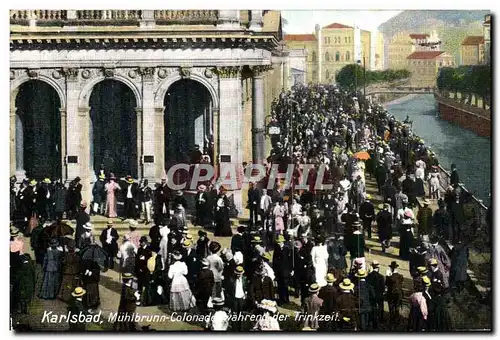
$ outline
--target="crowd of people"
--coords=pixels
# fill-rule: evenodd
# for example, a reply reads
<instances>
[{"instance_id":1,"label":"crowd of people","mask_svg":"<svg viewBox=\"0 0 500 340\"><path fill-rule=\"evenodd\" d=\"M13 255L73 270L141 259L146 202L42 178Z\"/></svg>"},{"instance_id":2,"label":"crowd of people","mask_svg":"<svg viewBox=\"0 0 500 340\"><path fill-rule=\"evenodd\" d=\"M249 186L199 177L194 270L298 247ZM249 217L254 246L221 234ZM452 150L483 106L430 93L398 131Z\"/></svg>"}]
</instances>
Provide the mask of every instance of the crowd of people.
<instances>
[{"instance_id":1,"label":"crowd of people","mask_svg":"<svg viewBox=\"0 0 500 340\"><path fill-rule=\"evenodd\" d=\"M185 311L214 315L203 327L210 330L280 330L281 326L276 317L278 307L290 304L290 295L300 298L301 316L298 328L318 330L361 330L398 329L403 298L403 277L398 271L399 263L393 260L385 276L380 271L381 263L366 261L367 239L373 239L372 230L375 226L383 252L394 250L393 235L399 234L399 261L408 261L413 283L407 329L413 331L451 329L447 306L449 296L463 289L466 279L468 248L471 237L464 214L465 198L460 188L457 169L453 166L450 188L441 196L437 158L413 132L409 125L397 121L380 105L333 86L296 86L273 102L273 122L281 125L282 135L273 138L272 151L266 162L267 170L275 163L282 169L288 164L296 164L291 187L287 189L280 180L273 189L266 190L268 177L249 186L247 199L250 218L247 225L241 224L233 236L229 217L230 201L224 188L211 183L200 185L195 196L192 223L199 228L196 241L188 228L187 201L182 192L171 192L164 179L152 190L145 179L139 186L130 176L117 181L113 174L100 173L94 186L92 207L82 200L80 179L76 178L67 189L60 183L25 181L18 190L11 180L11 310L23 313L35 293L35 264L42 268L43 280L37 293L42 300L59 298L67 302L72 312L93 313L100 306L99 283L101 270L117 270L123 283L118 313L124 321L116 321L115 330L135 330L137 326L132 317L138 306L168 305L170 311ZM332 190L318 190L314 185L317 173L312 169L310 190L295 190L294 186L301 182L301 164L325 165L327 170L322 183L334 185ZM117 214L115 193L121 190L125 205L120 216L129 221L130 232L120 236L113 224ZM76 222L76 231L67 235L45 233L62 223L63 215ZM96 213L108 216L107 228L95 236L90 216ZM376 207L366 189L366 178L375 178L382 203ZM262 317L251 326L230 317L235 314L257 314ZM154 222L146 236L137 231L138 219L142 213L144 223ZM30 245L35 257L33 264L21 233L31 236ZM442 246L447 239L455 245L450 255ZM70 324L71 330L83 330L87 325L78 322ZM438 200L439 208L434 214L430 207L431 200ZM204 228L213 228L215 238L210 240ZM384 301L389 305L389 318L384 320ZM223 247L221 237L231 237L230 245ZM317 319L316 315L330 315L328 321ZM413 208L419 206L415 217Z\"/></svg>"}]
</instances>

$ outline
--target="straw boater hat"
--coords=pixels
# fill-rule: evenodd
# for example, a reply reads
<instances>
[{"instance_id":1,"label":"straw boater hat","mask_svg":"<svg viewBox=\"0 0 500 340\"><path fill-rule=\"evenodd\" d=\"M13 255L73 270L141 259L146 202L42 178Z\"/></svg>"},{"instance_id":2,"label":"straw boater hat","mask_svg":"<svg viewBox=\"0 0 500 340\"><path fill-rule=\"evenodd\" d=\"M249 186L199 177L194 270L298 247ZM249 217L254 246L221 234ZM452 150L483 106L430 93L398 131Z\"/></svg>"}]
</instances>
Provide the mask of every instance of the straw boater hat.
<instances>
[{"instance_id":1,"label":"straw boater hat","mask_svg":"<svg viewBox=\"0 0 500 340\"><path fill-rule=\"evenodd\" d=\"M218 252L221 248L221 247L220 243L216 242L217 241L212 241L209 245L209 251L213 254Z\"/></svg>"},{"instance_id":2,"label":"straw boater hat","mask_svg":"<svg viewBox=\"0 0 500 340\"><path fill-rule=\"evenodd\" d=\"M186 240L192 240L193 238L193 236L189 234L188 233L185 237Z\"/></svg>"},{"instance_id":3,"label":"straw boater hat","mask_svg":"<svg viewBox=\"0 0 500 340\"><path fill-rule=\"evenodd\" d=\"M384 208L384 204L382 203L377 206L377 207L379 210L383 210Z\"/></svg>"},{"instance_id":4,"label":"straw boater hat","mask_svg":"<svg viewBox=\"0 0 500 340\"><path fill-rule=\"evenodd\" d=\"M316 283L314 283L310 285L309 290L310 293L316 293L318 292L320 288L318 284Z\"/></svg>"},{"instance_id":5,"label":"straw boater hat","mask_svg":"<svg viewBox=\"0 0 500 340\"><path fill-rule=\"evenodd\" d=\"M210 265L208 260L207 259L203 259L201 262L202 268L208 268L209 266Z\"/></svg>"},{"instance_id":6,"label":"straw boater hat","mask_svg":"<svg viewBox=\"0 0 500 340\"><path fill-rule=\"evenodd\" d=\"M92 226L91 222L87 222L87 223L83 225L83 228L88 230L92 230Z\"/></svg>"},{"instance_id":7,"label":"straw boater hat","mask_svg":"<svg viewBox=\"0 0 500 340\"><path fill-rule=\"evenodd\" d=\"M367 277L367 274L365 270L363 269L359 269L355 274L356 277L361 278Z\"/></svg>"},{"instance_id":8,"label":"straw boater hat","mask_svg":"<svg viewBox=\"0 0 500 340\"><path fill-rule=\"evenodd\" d=\"M261 243L262 240L261 239L259 236L254 236L251 241L251 243Z\"/></svg>"},{"instance_id":9,"label":"straw boater hat","mask_svg":"<svg viewBox=\"0 0 500 340\"><path fill-rule=\"evenodd\" d=\"M337 280L336 279L332 273L328 273L326 276L326 279L327 283L333 283Z\"/></svg>"},{"instance_id":10,"label":"straw boater hat","mask_svg":"<svg viewBox=\"0 0 500 340\"><path fill-rule=\"evenodd\" d=\"M360 221L358 220L356 221L354 221L352 225L354 227L360 227L361 225Z\"/></svg>"},{"instance_id":11,"label":"straw boater hat","mask_svg":"<svg viewBox=\"0 0 500 340\"><path fill-rule=\"evenodd\" d=\"M74 297L80 297L86 294L86 290L81 287L76 287L72 293L70 294Z\"/></svg>"},{"instance_id":12,"label":"straw boater hat","mask_svg":"<svg viewBox=\"0 0 500 340\"><path fill-rule=\"evenodd\" d=\"M182 190L177 190L176 193L177 196L181 196L183 194Z\"/></svg>"},{"instance_id":13,"label":"straw boater hat","mask_svg":"<svg viewBox=\"0 0 500 340\"><path fill-rule=\"evenodd\" d=\"M427 199L425 199L423 203L425 204L423 205L430 205L430 201Z\"/></svg>"},{"instance_id":14,"label":"straw boater hat","mask_svg":"<svg viewBox=\"0 0 500 340\"><path fill-rule=\"evenodd\" d=\"M285 240L284 236L280 234L281 235L278 235L276 242L279 243L284 243L285 241Z\"/></svg>"},{"instance_id":15,"label":"straw boater hat","mask_svg":"<svg viewBox=\"0 0 500 340\"><path fill-rule=\"evenodd\" d=\"M417 266L417 271L421 274L427 273L428 271L428 269L424 266L419 266L418 268Z\"/></svg>"},{"instance_id":16,"label":"straw boater hat","mask_svg":"<svg viewBox=\"0 0 500 340\"><path fill-rule=\"evenodd\" d=\"M205 191L207 187L205 187L207 186L202 184L198 186L198 190L201 191Z\"/></svg>"},{"instance_id":17,"label":"straw boater hat","mask_svg":"<svg viewBox=\"0 0 500 340\"><path fill-rule=\"evenodd\" d=\"M52 183L51 182L49 178L44 178L43 183L48 184Z\"/></svg>"},{"instance_id":18,"label":"straw boater hat","mask_svg":"<svg viewBox=\"0 0 500 340\"><path fill-rule=\"evenodd\" d=\"M343 290L352 290L354 288L354 284L352 283L350 279L346 278L344 279L343 279L342 283L339 284L339 288L341 288Z\"/></svg>"},{"instance_id":19,"label":"straw boater hat","mask_svg":"<svg viewBox=\"0 0 500 340\"><path fill-rule=\"evenodd\" d=\"M425 276L423 278L422 276L422 281L423 283L426 287L430 287L431 285L431 281L429 277Z\"/></svg>"},{"instance_id":20,"label":"straw boater hat","mask_svg":"<svg viewBox=\"0 0 500 340\"><path fill-rule=\"evenodd\" d=\"M99 176L99 179L105 179L105 175L101 173Z\"/></svg>"},{"instance_id":21,"label":"straw boater hat","mask_svg":"<svg viewBox=\"0 0 500 340\"><path fill-rule=\"evenodd\" d=\"M263 299L259 305L258 303L258 308L268 311L272 313L276 313L277 311L276 302L271 300Z\"/></svg>"},{"instance_id":22,"label":"straw boater hat","mask_svg":"<svg viewBox=\"0 0 500 340\"><path fill-rule=\"evenodd\" d=\"M125 280L131 279L135 276L131 273L127 272L127 273L122 274L122 279Z\"/></svg>"},{"instance_id":23,"label":"straw boater hat","mask_svg":"<svg viewBox=\"0 0 500 340\"><path fill-rule=\"evenodd\" d=\"M137 228L138 224L138 222L134 220L129 220L129 227L132 228Z\"/></svg>"},{"instance_id":24,"label":"straw boater hat","mask_svg":"<svg viewBox=\"0 0 500 340\"><path fill-rule=\"evenodd\" d=\"M368 200L372 198L370 194L366 194L366 200Z\"/></svg>"},{"instance_id":25,"label":"straw boater hat","mask_svg":"<svg viewBox=\"0 0 500 340\"><path fill-rule=\"evenodd\" d=\"M80 204L80 207L86 208L87 206L87 202L84 200L82 200Z\"/></svg>"},{"instance_id":26,"label":"straw boater hat","mask_svg":"<svg viewBox=\"0 0 500 340\"><path fill-rule=\"evenodd\" d=\"M35 186L37 183L38 182L34 179L32 179L29 183L30 186Z\"/></svg>"},{"instance_id":27,"label":"straw boater hat","mask_svg":"<svg viewBox=\"0 0 500 340\"><path fill-rule=\"evenodd\" d=\"M243 267L241 266L237 266L234 271L235 274L240 275L244 274L244 272L245 272Z\"/></svg>"},{"instance_id":28,"label":"straw boater hat","mask_svg":"<svg viewBox=\"0 0 500 340\"><path fill-rule=\"evenodd\" d=\"M15 227L11 227L10 230L10 236L16 236L20 233L19 229Z\"/></svg>"},{"instance_id":29,"label":"straw boater hat","mask_svg":"<svg viewBox=\"0 0 500 340\"><path fill-rule=\"evenodd\" d=\"M134 183L134 178L133 180L132 176L128 175L127 177L126 175L126 182L129 183Z\"/></svg>"},{"instance_id":30,"label":"straw boater hat","mask_svg":"<svg viewBox=\"0 0 500 340\"><path fill-rule=\"evenodd\" d=\"M182 245L184 248L189 248L191 245L192 244L190 240L185 240Z\"/></svg>"},{"instance_id":31,"label":"straw boater hat","mask_svg":"<svg viewBox=\"0 0 500 340\"><path fill-rule=\"evenodd\" d=\"M108 226L112 226L114 223L112 219L110 219L112 218L108 219L107 224Z\"/></svg>"},{"instance_id":32,"label":"straw boater hat","mask_svg":"<svg viewBox=\"0 0 500 340\"><path fill-rule=\"evenodd\" d=\"M271 255L269 252L266 252L261 255L263 259L267 259L265 260L271 261L272 256Z\"/></svg>"}]
</instances>

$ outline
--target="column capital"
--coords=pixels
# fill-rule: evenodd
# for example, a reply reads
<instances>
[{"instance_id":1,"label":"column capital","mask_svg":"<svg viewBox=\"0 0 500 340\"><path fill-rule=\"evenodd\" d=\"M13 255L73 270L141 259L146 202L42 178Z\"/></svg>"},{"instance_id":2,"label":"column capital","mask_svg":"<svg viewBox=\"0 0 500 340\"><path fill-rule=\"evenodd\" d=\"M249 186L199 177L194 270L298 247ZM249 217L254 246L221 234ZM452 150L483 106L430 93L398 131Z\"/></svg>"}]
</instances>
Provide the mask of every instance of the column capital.
<instances>
[{"instance_id":1,"label":"column capital","mask_svg":"<svg viewBox=\"0 0 500 340\"><path fill-rule=\"evenodd\" d=\"M256 66L252 66L250 67L252 72L253 72L253 77L261 77L265 74L264 73L272 69L272 65L258 65Z\"/></svg>"},{"instance_id":2,"label":"column capital","mask_svg":"<svg viewBox=\"0 0 500 340\"><path fill-rule=\"evenodd\" d=\"M90 112L90 107L86 106L82 107L78 107L78 115L81 116L88 116Z\"/></svg>"},{"instance_id":3,"label":"column capital","mask_svg":"<svg viewBox=\"0 0 500 340\"><path fill-rule=\"evenodd\" d=\"M155 69L154 67L141 67L140 69L139 67L139 72L142 76L144 81L151 81L154 79Z\"/></svg>"},{"instance_id":4,"label":"column capital","mask_svg":"<svg viewBox=\"0 0 500 340\"><path fill-rule=\"evenodd\" d=\"M240 76L241 75L242 67L240 66L229 66L227 67L217 67L216 71L220 78L236 78Z\"/></svg>"}]
</instances>

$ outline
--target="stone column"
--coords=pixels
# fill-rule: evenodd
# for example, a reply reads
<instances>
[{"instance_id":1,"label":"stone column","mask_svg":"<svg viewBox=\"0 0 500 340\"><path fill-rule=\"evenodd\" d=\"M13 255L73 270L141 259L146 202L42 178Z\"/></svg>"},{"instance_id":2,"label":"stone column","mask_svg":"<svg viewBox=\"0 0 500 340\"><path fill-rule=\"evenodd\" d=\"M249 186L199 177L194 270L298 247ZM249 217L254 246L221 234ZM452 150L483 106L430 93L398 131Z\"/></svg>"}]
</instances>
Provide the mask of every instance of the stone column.
<instances>
[{"instance_id":1,"label":"stone column","mask_svg":"<svg viewBox=\"0 0 500 340\"><path fill-rule=\"evenodd\" d=\"M94 143L90 139L90 107L85 106L83 107L78 107L77 125L78 127L79 133L77 133L79 143L78 152L80 164L80 173L81 183L83 187L82 192L82 199L90 203L92 197L91 193L92 183L95 179L95 174L93 166L93 161L90 157L90 143ZM73 130L71 133L75 133Z\"/></svg>"},{"instance_id":2,"label":"stone column","mask_svg":"<svg viewBox=\"0 0 500 340\"><path fill-rule=\"evenodd\" d=\"M154 11L155 10L142 10L142 15L139 23L140 27L140 28L147 29L153 28L155 26Z\"/></svg>"},{"instance_id":3,"label":"stone column","mask_svg":"<svg viewBox=\"0 0 500 340\"><path fill-rule=\"evenodd\" d=\"M61 143L60 147L61 161L61 181L64 183L67 179L67 170L65 166L66 149L67 137L67 116L65 107L60 109L61 125Z\"/></svg>"},{"instance_id":4,"label":"stone column","mask_svg":"<svg viewBox=\"0 0 500 340\"><path fill-rule=\"evenodd\" d=\"M9 176L16 174L19 165L16 157L20 157L16 151L18 145L16 137L17 129L16 130L17 125L16 114L16 107L13 106L12 100L11 98L10 119L10 171Z\"/></svg>"},{"instance_id":5,"label":"stone column","mask_svg":"<svg viewBox=\"0 0 500 340\"><path fill-rule=\"evenodd\" d=\"M154 183L156 176L156 171L155 164L158 162L155 147L155 133L156 125L155 118L154 97L155 93L154 88L154 83L155 69L150 67L146 68L141 68L140 72L142 76L142 98L143 102L138 104L141 106L141 112L137 111L137 115L138 119L142 112L142 127L139 119L137 120L138 126L138 139L142 131L142 148L138 143L138 153L141 160L142 168L142 178L146 178L150 183ZM146 156L154 156L154 161L149 163L150 159Z\"/></svg>"},{"instance_id":6,"label":"stone column","mask_svg":"<svg viewBox=\"0 0 500 340\"><path fill-rule=\"evenodd\" d=\"M144 177L144 167L143 169L144 161L143 157L144 153L144 149L143 147L144 143L143 136L144 138L143 113L143 109L139 107L135 108L136 116L136 141L137 159L135 160L137 164L137 178L139 179Z\"/></svg>"},{"instance_id":7,"label":"stone column","mask_svg":"<svg viewBox=\"0 0 500 340\"><path fill-rule=\"evenodd\" d=\"M219 10L218 13L218 19L217 28L219 28L225 30L237 30L241 29L240 24L240 19L239 10Z\"/></svg>"},{"instance_id":8,"label":"stone column","mask_svg":"<svg viewBox=\"0 0 500 340\"><path fill-rule=\"evenodd\" d=\"M263 21L263 11L261 10L251 10L251 18L250 25L249 29L255 31L262 31Z\"/></svg>"},{"instance_id":9,"label":"stone column","mask_svg":"<svg viewBox=\"0 0 500 340\"><path fill-rule=\"evenodd\" d=\"M252 103L252 147L253 163L258 164L262 164L265 158L265 124L264 89L264 76L263 74L268 68L264 66L256 66L251 68L253 72Z\"/></svg>"},{"instance_id":10,"label":"stone column","mask_svg":"<svg viewBox=\"0 0 500 340\"><path fill-rule=\"evenodd\" d=\"M155 150L155 166L154 164L155 171L155 175L157 179L162 177L165 173L165 126L164 122L165 108L164 106L154 108L154 135L155 141L154 140Z\"/></svg>"},{"instance_id":11,"label":"stone column","mask_svg":"<svg viewBox=\"0 0 500 340\"><path fill-rule=\"evenodd\" d=\"M243 122L241 96L242 91L241 82L241 67L218 67L220 96L219 119L219 157L230 156L230 162L220 162L221 173L226 165L235 170L231 174L238 175L242 160L242 142L241 142ZM234 202L237 210L243 214L240 189L233 192Z\"/></svg>"}]
</instances>

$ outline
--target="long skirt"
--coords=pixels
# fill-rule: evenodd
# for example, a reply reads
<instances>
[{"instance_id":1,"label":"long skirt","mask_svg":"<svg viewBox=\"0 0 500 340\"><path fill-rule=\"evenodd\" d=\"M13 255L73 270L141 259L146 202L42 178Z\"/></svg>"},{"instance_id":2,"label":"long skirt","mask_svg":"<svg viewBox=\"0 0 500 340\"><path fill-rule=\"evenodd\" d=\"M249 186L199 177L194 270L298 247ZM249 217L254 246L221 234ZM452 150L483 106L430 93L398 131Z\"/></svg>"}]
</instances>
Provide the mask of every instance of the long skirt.
<instances>
[{"instance_id":1,"label":"long skirt","mask_svg":"<svg viewBox=\"0 0 500 340\"><path fill-rule=\"evenodd\" d=\"M62 300L62 301L69 302L73 299L71 294L75 288L81 286L81 281L77 275L75 274L64 274L63 276L58 298Z\"/></svg>"},{"instance_id":2,"label":"long skirt","mask_svg":"<svg viewBox=\"0 0 500 340\"><path fill-rule=\"evenodd\" d=\"M56 298L59 291L60 285L60 273L58 272L45 272L44 274L43 283L40 292L39 297L43 299L54 299Z\"/></svg>"},{"instance_id":3,"label":"long skirt","mask_svg":"<svg viewBox=\"0 0 500 340\"><path fill-rule=\"evenodd\" d=\"M90 308L97 308L100 304L99 285L96 281L96 283L90 283L85 286L85 288L87 291L86 298L87 296L87 307Z\"/></svg>"},{"instance_id":4,"label":"long skirt","mask_svg":"<svg viewBox=\"0 0 500 340\"><path fill-rule=\"evenodd\" d=\"M190 289L188 289L181 292L171 292L170 295L169 309L172 311L187 311L192 308L196 306L196 299L192 293Z\"/></svg>"}]
</instances>

